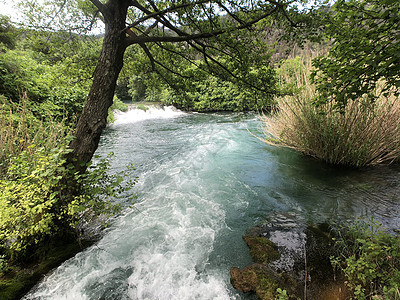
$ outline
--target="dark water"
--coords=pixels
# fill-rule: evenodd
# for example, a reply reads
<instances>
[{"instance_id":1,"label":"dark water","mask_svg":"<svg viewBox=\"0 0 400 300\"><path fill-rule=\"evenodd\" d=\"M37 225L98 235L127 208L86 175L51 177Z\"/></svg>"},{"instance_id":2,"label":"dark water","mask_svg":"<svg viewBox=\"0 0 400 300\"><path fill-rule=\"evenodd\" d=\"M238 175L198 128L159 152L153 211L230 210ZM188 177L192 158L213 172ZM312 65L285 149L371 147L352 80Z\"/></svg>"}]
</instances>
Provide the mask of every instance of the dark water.
<instances>
[{"instance_id":1,"label":"dark water","mask_svg":"<svg viewBox=\"0 0 400 300\"><path fill-rule=\"evenodd\" d=\"M290 150L268 146L252 136L249 132L260 133L260 124L255 115L212 114L182 114L169 110L152 110L148 112L131 111L118 117L118 122L105 131L98 154L104 156L111 151L116 152L112 170L121 170L127 163L134 162L140 180L134 189L139 195L134 209L127 209L121 217L117 218L102 240L97 244L63 264L29 295L26 299L245 299L249 297L238 293L231 287L229 280L229 270L231 266L242 267L252 262L242 238L247 228L266 222L291 221L301 236L302 223L349 220L362 214L372 216L390 229L400 229L400 168L386 167L363 170L347 170L324 165ZM289 241L288 237L277 236L276 240Z\"/></svg>"}]
</instances>

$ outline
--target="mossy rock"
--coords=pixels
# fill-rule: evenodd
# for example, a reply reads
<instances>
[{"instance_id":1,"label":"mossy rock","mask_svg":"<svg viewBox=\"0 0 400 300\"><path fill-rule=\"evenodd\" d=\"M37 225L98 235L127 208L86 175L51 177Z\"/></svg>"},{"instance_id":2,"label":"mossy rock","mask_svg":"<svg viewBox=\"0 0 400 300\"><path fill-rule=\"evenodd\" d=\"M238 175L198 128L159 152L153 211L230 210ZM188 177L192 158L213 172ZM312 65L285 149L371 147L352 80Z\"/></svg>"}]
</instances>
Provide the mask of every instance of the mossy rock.
<instances>
[{"instance_id":1,"label":"mossy rock","mask_svg":"<svg viewBox=\"0 0 400 300\"><path fill-rule=\"evenodd\" d=\"M285 273L278 274L268 266L260 264L253 264L253 265L244 267L242 270L234 267L230 269L231 281L232 286L239 291L244 293L251 292L255 292L260 300L267 300L274 299L277 295L277 288L286 289L292 296L296 288L296 282Z\"/></svg>"},{"instance_id":2,"label":"mossy rock","mask_svg":"<svg viewBox=\"0 0 400 300\"><path fill-rule=\"evenodd\" d=\"M232 267L230 271L231 279L231 283L233 287L240 291L245 293L248 292L255 291L257 287L258 283L257 273L255 271L253 266L247 266L241 270L235 267Z\"/></svg>"},{"instance_id":3,"label":"mossy rock","mask_svg":"<svg viewBox=\"0 0 400 300\"><path fill-rule=\"evenodd\" d=\"M265 237L260 237L254 236L246 235L242 237L250 249L250 254L252 258L255 263L263 264L267 264L280 258L280 254L276 245Z\"/></svg>"}]
</instances>

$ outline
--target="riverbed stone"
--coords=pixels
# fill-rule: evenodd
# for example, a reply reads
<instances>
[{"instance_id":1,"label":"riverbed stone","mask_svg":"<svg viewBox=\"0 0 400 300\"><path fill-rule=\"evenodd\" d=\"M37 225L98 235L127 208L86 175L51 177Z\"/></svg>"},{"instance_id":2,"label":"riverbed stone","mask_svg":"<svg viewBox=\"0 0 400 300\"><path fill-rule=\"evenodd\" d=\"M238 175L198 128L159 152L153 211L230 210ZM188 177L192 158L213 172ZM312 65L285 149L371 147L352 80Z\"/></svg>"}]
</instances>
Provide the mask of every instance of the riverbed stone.
<instances>
[{"instance_id":1,"label":"riverbed stone","mask_svg":"<svg viewBox=\"0 0 400 300\"><path fill-rule=\"evenodd\" d=\"M242 269L242 270L238 268L234 267L232 267L230 271L231 279L231 283L233 287L240 291L245 293L256 290L258 282L257 275L252 266L247 266Z\"/></svg>"},{"instance_id":2,"label":"riverbed stone","mask_svg":"<svg viewBox=\"0 0 400 300\"><path fill-rule=\"evenodd\" d=\"M325 223L314 224L310 225L289 215L278 215L277 217L264 224L248 229L243 239L250 248L250 254L255 264L240 269L236 268L231 268L231 280L233 287L242 292L255 292L259 299L275 299L278 295L277 288L285 290L291 299L303 298L306 292L308 299L348 299L349 294L345 284L343 274L334 271L330 262L330 256L335 255L335 250L333 237L334 233L329 225Z\"/></svg>"},{"instance_id":3,"label":"riverbed stone","mask_svg":"<svg viewBox=\"0 0 400 300\"><path fill-rule=\"evenodd\" d=\"M271 262L280 258L280 254L276 245L265 237L261 237L246 235L242 237L250 249L250 254L254 262L260 264L266 264Z\"/></svg>"},{"instance_id":4,"label":"riverbed stone","mask_svg":"<svg viewBox=\"0 0 400 300\"><path fill-rule=\"evenodd\" d=\"M291 295L295 290L296 282L290 278L289 274L283 273L276 273L273 269L266 265L257 263L240 269L233 266L230 271L231 279L231 283L238 291L246 293L249 292L255 292L258 298L262 300L267 300L274 299L277 294L277 288L286 289Z\"/></svg>"}]
</instances>

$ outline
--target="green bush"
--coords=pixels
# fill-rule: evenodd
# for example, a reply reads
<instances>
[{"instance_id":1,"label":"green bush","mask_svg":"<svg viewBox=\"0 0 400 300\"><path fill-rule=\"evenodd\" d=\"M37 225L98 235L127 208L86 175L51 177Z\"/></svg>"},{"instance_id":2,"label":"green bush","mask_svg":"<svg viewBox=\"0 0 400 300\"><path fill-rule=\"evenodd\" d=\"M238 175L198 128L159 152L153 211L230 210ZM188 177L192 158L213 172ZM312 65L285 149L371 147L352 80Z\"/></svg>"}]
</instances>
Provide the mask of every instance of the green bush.
<instances>
[{"instance_id":1,"label":"green bush","mask_svg":"<svg viewBox=\"0 0 400 300\"><path fill-rule=\"evenodd\" d=\"M336 242L336 246L340 254L331 258L332 264L341 270L345 275L347 279L347 285L353 293L355 299L400 299L400 235L391 235L383 230L381 224L374 222L372 219L368 222L361 220L357 221L344 231L342 229L340 237Z\"/></svg>"},{"instance_id":2,"label":"green bush","mask_svg":"<svg viewBox=\"0 0 400 300\"><path fill-rule=\"evenodd\" d=\"M0 239L1 247L8 250L12 255L23 252L27 247L41 242L44 238L52 235L58 232L57 220L64 218L66 213L65 208L61 207L56 187L60 185L64 171L63 165L65 162L64 155L67 151L65 146L46 153L43 148L30 153L24 151L14 159L7 172L7 178L0 180L0 193Z\"/></svg>"},{"instance_id":3,"label":"green bush","mask_svg":"<svg viewBox=\"0 0 400 300\"><path fill-rule=\"evenodd\" d=\"M18 156L23 151L32 152L34 148L29 148L30 145L36 145L49 150L56 147L60 140L63 140L70 130L62 121L58 122L47 116L47 120L40 120L29 109L30 103L28 98L24 97L17 103L10 103L6 97L0 95L0 176L4 176L7 170L11 159Z\"/></svg>"},{"instance_id":4,"label":"green bush","mask_svg":"<svg viewBox=\"0 0 400 300\"><path fill-rule=\"evenodd\" d=\"M95 166L88 166L87 172L83 174L75 173L74 169L66 165L66 156L69 152L68 145L70 141L69 135L79 116L91 83L91 77L97 62L101 46L101 39L57 32L24 31L24 35L8 40L4 33L11 33L6 23L0 29L0 65L0 255L6 254L0 257L0 273L4 264L11 257L16 259L27 257L55 237L72 236L82 222L88 222L100 216L117 213L121 208L115 198L122 194L126 195L136 180L125 180L124 176L133 169L130 165L127 171L120 174L109 174L109 158L102 160ZM116 98L113 108L127 111L127 106Z\"/></svg>"},{"instance_id":5,"label":"green bush","mask_svg":"<svg viewBox=\"0 0 400 300\"><path fill-rule=\"evenodd\" d=\"M65 165L66 154L70 151L67 146L62 145L49 151L33 146L29 147L35 151L22 151L12 162L7 173L7 177L0 181L0 246L9 256L14 258L23 257L33 249L48 239L67 231L72 232L83 222L91 222L95 218L101 215L111 215L120 211L121 206L112 199L122 194L126 194L132 187L136 179L124 181L125 177L134 169L130 165L127 171L120 174L109 174L110 157L100 161L96 166L90 166L85 174L74 173L73 169ZM69 189L72 185L75 189L73 195Z\"/></svg>"},{"instance_id":6,"label":"green bush","mask_svg":"<svg viewBox=\"0 0 400 300\"><path fill-rule=\"evenodd\" d=\"M127 112L129 108L129 106L121 101L117 96L114 96L112 105L109 109L108 111L107 122L110 124L114 122L115 121L114 110L118 110L123 112Z\"/></svg>"},{"instance_id":7,"label":"green bush","mask_svg":"<svg viewBox=\"0 0 400 300\"><path fill-rule=\"evenodd\" d=\"M192 70L197 73L195 81L186 82L186 86L178 92L174 91L166 98L161 100L167 104L171 104L179 108L203 112L212 111L269 111L276 105L272 95L276 93L275 76L275 72L271 69L267 67L261 67L259 68L251 68L246 76L246 81L254 86L263 86L263 91L252 87L240 81L234 82L226 80L207 74L200 74L204 71Z\"/></svg>"}]
</instances>

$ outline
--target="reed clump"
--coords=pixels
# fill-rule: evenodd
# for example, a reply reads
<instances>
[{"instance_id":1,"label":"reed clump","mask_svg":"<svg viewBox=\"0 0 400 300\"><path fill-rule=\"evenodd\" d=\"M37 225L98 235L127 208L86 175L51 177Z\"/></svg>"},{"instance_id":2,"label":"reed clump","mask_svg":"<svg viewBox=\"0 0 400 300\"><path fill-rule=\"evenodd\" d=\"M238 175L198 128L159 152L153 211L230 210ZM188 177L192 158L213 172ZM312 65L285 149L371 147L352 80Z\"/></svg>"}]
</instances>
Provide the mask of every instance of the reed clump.
<instances>
[{"instance_id":1,"label":"reed clump","mask_svg":"<svg viewBox=\"0 0 400 300\"><path fill-rule=\"evenodd\" d=\"M343 110L338 110L336 103L329 102L325 104L315 105L312 100L317 96L315 86L308 80L311 69L310 60L306 61L302 60L301 66L292 72L289 77L282 73L280 79L282 84L290 84L297 87L297 91L294 95L277 98L278 106L276 112L268 116L262 116L265 126L266 142L293 148L307 155L312 156L331 164L359 167L381 164L389 164L399 160L400 156L400 100L393 96L386 97L380 96L374 103L365 98L349 102Z\"/></svg>"}]
</instances>

